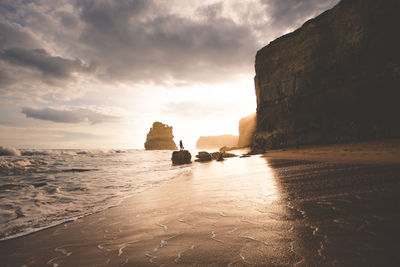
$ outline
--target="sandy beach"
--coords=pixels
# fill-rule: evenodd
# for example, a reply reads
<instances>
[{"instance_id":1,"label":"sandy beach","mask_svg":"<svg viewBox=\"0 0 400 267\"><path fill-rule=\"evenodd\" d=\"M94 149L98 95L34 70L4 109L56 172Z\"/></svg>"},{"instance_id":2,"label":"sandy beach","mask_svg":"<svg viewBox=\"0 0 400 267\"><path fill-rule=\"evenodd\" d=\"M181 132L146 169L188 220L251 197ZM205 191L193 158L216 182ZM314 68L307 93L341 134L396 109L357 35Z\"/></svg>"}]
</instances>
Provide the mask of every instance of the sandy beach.
<instances>
[{"instance_id":1,"label":"sandy beach","mask_svg":"<svg viewBox=\"0 0 400 267\"><path fill-rule=\"evenodd\" d=\"M22 237L0 242L0 262L5 266L237 266L398 266L400 259L398 252L400 248L396 234L400 223L399 201L400 165L390 161L381 161L377 164L365 164L357 158L345 162L326 157L316 162L317 156L305 157L307 150L296 152L270 152L263 156L254 156L247 158L232 158L223 162L197 163L185 174L127 199L120 205L86 217ZM351 158L352 151L346 151L346 158Z\"/></svg>"},{"instance_id":2,"label":"sandy beach","mask_svg":"<svg viewBox=\"0 0 400 267\"><path fill-rule=\"evenodd\" d=\"M400 164L400 139L391 139L389 140L378 141L358 142L341 144L321 145L300 146L299 148L292 148L280 150L272 150L267 152L266 157L278 159L285 159L317 161L345 163L376 164Z\"/></svg>"}]
</instances>

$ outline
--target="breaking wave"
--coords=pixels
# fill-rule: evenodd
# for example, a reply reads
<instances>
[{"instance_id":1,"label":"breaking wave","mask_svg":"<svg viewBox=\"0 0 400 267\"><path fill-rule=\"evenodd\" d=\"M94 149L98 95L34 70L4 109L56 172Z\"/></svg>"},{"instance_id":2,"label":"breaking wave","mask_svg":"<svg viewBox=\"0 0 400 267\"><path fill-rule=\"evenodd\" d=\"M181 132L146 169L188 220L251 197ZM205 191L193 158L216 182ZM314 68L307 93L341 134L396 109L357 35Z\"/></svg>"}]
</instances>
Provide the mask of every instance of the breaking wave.
<instances>
[{"instance_id":1,"label":"breaking wave","mask_svg":"<svg viewBox=\"0 0 400 267\"><path fill-rule=\"evenodd\" d=\"M189 167L171 166L169 151L117 150L19 150L1 147L2 155L6 157L0 157L0 239L7 239L26 234L117 205L125 198L189 171Z\"/></svg>"},{"instance_id":2,"label":"breaking wave","mask_svg":"<svg viewBox=\"0 0 400 267\"><path fill-rule=\"evenodd\" d=\"M12 147L0 146L0 156L19 156L21 155L20 151Z\"/></svg>"}]
</instances>

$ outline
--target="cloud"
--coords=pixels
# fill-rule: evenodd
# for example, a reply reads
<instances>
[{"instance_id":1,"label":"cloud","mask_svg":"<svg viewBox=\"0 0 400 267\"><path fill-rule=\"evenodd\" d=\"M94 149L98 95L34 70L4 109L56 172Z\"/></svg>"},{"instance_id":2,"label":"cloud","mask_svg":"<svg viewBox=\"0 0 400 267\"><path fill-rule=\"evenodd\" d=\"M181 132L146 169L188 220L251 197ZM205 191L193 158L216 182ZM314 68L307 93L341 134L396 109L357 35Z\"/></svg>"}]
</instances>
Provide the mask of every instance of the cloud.
<instances>
[{"instance_id":1,"label":"cloud","mask_svg":"<svg viewBox=\"0 0 400 267\"><path fill-rule=\"evenodd\" d=\"M110 122L115 122L119 120L119 117L111 115L104 114L93 110L81 108L76 109L64 110L50 108L46 108L38 109L34 108L24 107L21 112L28 118L32 118L42 120L50 121L60 123L86 123L94 124Z\"/></svg>"},{"instance_id":2,"label":"cloud","mask_svg":"<svg viewBox=\"0 0 400 267\"><path fill-rule=\"evenodd\" d=\"M79 40L87 47L91 47L86 55L103 67L99 73L104 79L109 81L117 80L122 81L163 83L168 80L179 81L187 81L207 83L225 79L239 74L252 72L252 61L257 48L257 41L250 28L239 24L229 18L220 16L222 4L205 7L198 11L200 17L190 18L173 13L170 9L161 8L156 2L144 0L128 1L112 1L101 0L97 1L78 1L76 5L79 11L80 17L84 24Z\"/></svg>"},{"instance_id":3,"label":"cloud","mask_svg":"<svg viewBox=\"0 0 400 267\"><path fill-rule=\"evenodd\" d=\"M6 87L13 83L13 81L11 77L9 75L7 71L3 70L0 69L0 87Z\"/></svg>"},{"instance_id":4,"label":"cloud","mask_svg":"<svg viewBox=\"0 0 400 267\"><path fill-rule=\"evenodd\" d=\"M76 15L63 11L58 11L60 12L56 12L56 14L60 19L61 23L63 27L72 29L76 29L79 24L79 20Z\"/></svg>"},{"instance_id":5,"label":"cloud","mask_svg":"<svg viewBox=\"0 0 400 267\"><path fill-rule=\"evenodd\" d=\"M339 0L287 0L213 1L212 3L194 0L190 5L180 1L146 0L64 0L55 2L51 1L7 1L2 10L6 15L0 22L0 30L7 38L0 39L0 47L3 61L9 63L0 67L9 68L17 66L38 71L37 81L53 86L71 88L66 83L74 78L73 73L78 73L82 76L93 74L103 82L136 84L140 83L161 84L200 83L213 83L230 80L239 75L252 75L255 52L273 38L276 37L310 17L334 5ZM32 73L22 73L22 80L32 80ZM91 72L89 66L96 66L96 72Z\"/></svg>"},{"instance_id":6,"label":"cloud","mask_svg":"<svg viewBox=\"0 0 400 267\"><path fill-rule=\"evenodd\" d=\"M31 32L25 28L18 24L10 21L6 21L5 19L0 17L0 32L3 37L0 40L0 48L11 47L21 47L34 48L41 47L42 43L38 37L37 37Z\"/></svg>"},{"instance_id":7,"label":"cloud","mask_svg":"<svg viewBox=\"0 0 400 267\"><path fill-rule=\"evenodd\" d=\"M61 79L66 79L70 77L72 73L88 71L89 67L85 66L79 59L71 60L59 57L60 56L51 56L46 50L42 49L37 49L29 50L22 48L11 48L0 51L0 59L4 60L10 63L27 68L31 68L35 69L39 71L44 75L53 77Z\"/></svg>"},{"instance_id":8,"label":"cloud","mask_svg":"<svg viewBox=\"0 0 400 267\"><path fill-rule=\"evenodd\" d=\"M271 20L271 26L277 27L278 29L291 28L296 27L300 24L304 23L306 19L313 17L337 4L340 0L260 0L262 4L267 7L266 11L270 14Z\"/></svg>"},{"instance_id":9,"label":"cloud","mask_svg":"<svg viewBox=\"0 0 400 267\"><path fill-rule=\"evenodd\" d=\"M25 99L25 101L31 101L38 98L47 96L55 98L62 99L77 97L81 95L80 91L83 86L80 85L93 70L76 57L69 59L53 53L47 41L55 37L41 32L35 32L31 25L26 25L20 21L19 16L28 17L25 13L21 15L17 7L16 10L9 19L8 13L2 9L6 14L4 17L0 17L0 35L6 38L0 37L0 95L17 99ZM41 24L41 28L46 29L51 28L53 25ZM19 1L11 2L16 5ZM18 20L21 24L17 24Z\"/></svg>"},{"instance_id":10,"label":"cloud","mask_svg":"<svg viewBox=\"0 0 400 267\"><path fill-rule=\"evenodd\" d=\"M14 122L10 121L2 120L0 120L0 126L5 126L10 127L17 126L18 124Z\"/></svg>"},{"instance_id":11,"label":"cloud","mask_svg":"<svg viewBox=\"0 0 400 267\"><path fill-rule=\"evenodd\" d=\"M7 38L0 38L0 96L25 98L27 102L40 98L46 101L50 99L69 100L81 97L91 90L96 90L98 84L106 84L102 88L121 84L134 88L145 84L177 87L182 84L212 84L230 81L234 81L236 77L252 76L254 72L254 59L256 51L273 39L300 25L308 18L334 5L339 0L256 0L206 1L194 0L189 2L178 0L90 0L30 1L17 0L4 2L0 7L0 33Z\"/></svg>"}]
</instances>

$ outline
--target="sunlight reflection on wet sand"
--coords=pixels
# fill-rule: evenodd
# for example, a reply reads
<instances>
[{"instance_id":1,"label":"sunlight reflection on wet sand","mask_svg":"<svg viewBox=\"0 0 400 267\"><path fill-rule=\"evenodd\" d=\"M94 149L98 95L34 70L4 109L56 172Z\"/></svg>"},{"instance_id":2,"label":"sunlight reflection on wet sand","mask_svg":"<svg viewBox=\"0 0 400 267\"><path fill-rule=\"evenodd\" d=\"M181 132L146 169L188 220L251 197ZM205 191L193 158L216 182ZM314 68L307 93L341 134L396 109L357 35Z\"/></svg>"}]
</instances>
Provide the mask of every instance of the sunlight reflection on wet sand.
<instances>
[{"instance_id":1,"label":"sunlight reflection on wet sand","mask_svg":"<svg viewBox=\"0 0 400 267\"><path fill-rule=\"evenodd\" d=\"M250 265L288 266L297 265L324 265L342 261L346 263L347 258L341 258L337 251L342 245L342 240L335 237L343 228L337 228L348 225L342 223L353 222L347 218L355 212L351 208L344 216L331 208L330 203L340 196L337 208L346 208L340 200L346 200L341 191L343 170L355 177L354 168L322 164L275 161L255 156L250 158L234 158L222 162L196 163L185 175L137 195L125 201L119 206L69 223L68 227L60 226L21 238L0 243L0 249L4 252L0 259L13 265L22 265L33 261L37 264L46 264L63 266L78 265L145 265L208 264L233 266ZM330 187L329 180L339 181L334 189L341 194L327 194L325 188ZM363 229L370 231L368 224L358 232L353 239L358 240L358 234L364 237ZM372 170L359 168L358 172L363 177ZM314 196L307 200L310 194L320 194L315 202ZM397 172L389 169L387 177ZM309 189L314 184L318 185L319 189ZM4 259L4 253L11 256ZM326 201L332 195L331 202ZM309 181L309 176L316 180ZM316 209L319 214L312 214Z\"/></svg>"}]
</instances>

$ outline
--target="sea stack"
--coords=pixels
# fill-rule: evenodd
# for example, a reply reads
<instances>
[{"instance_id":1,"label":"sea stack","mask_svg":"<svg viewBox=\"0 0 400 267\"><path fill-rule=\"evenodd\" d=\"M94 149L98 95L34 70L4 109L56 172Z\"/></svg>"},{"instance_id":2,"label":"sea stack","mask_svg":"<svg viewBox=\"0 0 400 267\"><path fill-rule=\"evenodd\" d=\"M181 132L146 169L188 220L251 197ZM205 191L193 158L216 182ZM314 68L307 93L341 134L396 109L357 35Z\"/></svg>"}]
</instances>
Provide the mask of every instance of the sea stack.
<instances>
[{"instance_id":1,"label":"sea stack","mask_svg":"<svg viewBox=\"0 0 400 267\"><path fill-rule=\"evenodd\" d=\"M400 0L342 0L338 5L315 18L308 21L299 29L279 38L257 52L255 66L255 87L257 102L257 113L256 136L253 145L255 149L270 149L303 144L334 143L400 137L400 125L398 117L400 113L400 35L398 34L400 26Z\"/></svg>"},{"instance_id":2,"label":"sea stack","mask_svg":"<svg viewBox=\"0 0 400 267\"><path fill-rule=\"evenodd\" d=\"M146 150L177 150L177 146L173 140L174 136L173 135L173 127L167 125L160 122L154 122L152 127L147 135L147 137L146 141L144 145Z\"/></svg>"}]
</instances>

